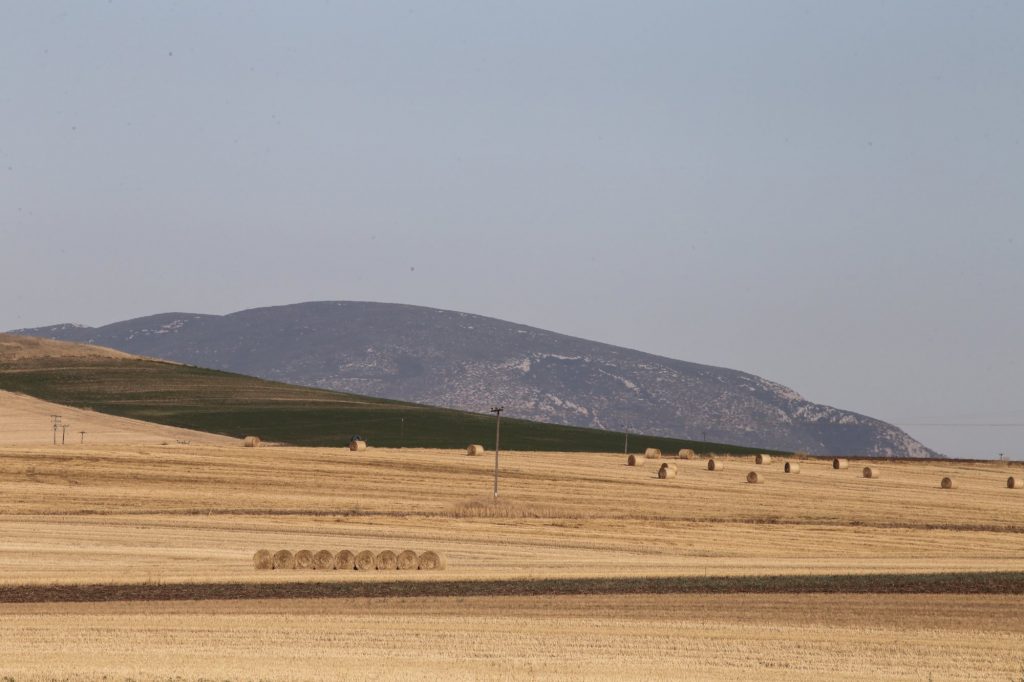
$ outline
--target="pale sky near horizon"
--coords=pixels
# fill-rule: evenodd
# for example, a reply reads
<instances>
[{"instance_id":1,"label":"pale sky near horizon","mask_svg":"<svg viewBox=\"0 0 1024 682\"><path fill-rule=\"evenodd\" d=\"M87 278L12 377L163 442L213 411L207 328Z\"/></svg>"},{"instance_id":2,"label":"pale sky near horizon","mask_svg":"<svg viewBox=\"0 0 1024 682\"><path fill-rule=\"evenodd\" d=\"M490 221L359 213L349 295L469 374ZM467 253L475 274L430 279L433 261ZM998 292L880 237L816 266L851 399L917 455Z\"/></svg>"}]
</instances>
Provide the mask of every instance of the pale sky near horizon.
<instances>
[{"instance_id":1,"label":"pale sky near horizon","mask_svg":"<svg viewBox=\"0 0 1024 682\"><path fill-rule=\"evenodd\" d=\"M682 359L749 371L793 388L808 398L899 424L927 445L952 456L1024 455L1024 108L1024 2L619 2L254 3L0 2L0 330L72 321L95 325L166 311L219 313L306 300L373 300L425 305L482 314Z\"/></svg>"}]
</instances>

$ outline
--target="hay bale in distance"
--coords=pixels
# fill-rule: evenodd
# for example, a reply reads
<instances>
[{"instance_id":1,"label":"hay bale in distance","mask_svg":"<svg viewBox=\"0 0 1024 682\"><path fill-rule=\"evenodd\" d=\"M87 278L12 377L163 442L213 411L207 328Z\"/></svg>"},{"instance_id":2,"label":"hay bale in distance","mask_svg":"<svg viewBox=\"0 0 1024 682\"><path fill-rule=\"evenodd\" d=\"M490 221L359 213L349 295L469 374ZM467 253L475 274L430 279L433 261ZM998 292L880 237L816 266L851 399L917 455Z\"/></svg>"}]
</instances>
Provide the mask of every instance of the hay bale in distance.
<instances>
[{"instance_id":1,"label":"hay bale in distance","mask_svg":"<svg viewBox=\"0 0 1024 682\"><path fill-rule=\"evenodd\" d=\"M260 438L256 436L246 436L243 441L243 447L259 447L261 442Z\"/></svg>"},{"instance_id":2,"label":"hay bale in distance","mask_svg":"<svg viewBox=\"0 0 1024 682\"><path fill-rule=\"evenodd\" d=\"M362 451L366 450L367 446L366 442L361 440L357 440L349 442L349 449L352 451Z\"/></svg>"},{"instance_id":3,"label":"hay bale in distance","mask_svg":"<svg viewBox=\"0 0 1024 682\"><path fill-rule=\"evenodd\" d=\"M355 569L362 571L374 570L376 563L376 556L372 551L364 550L355 555L354 561Z\"/></svg>"},{"instance_id":4,"label":"hay bale in distance","mask_svg":"<svg viewBox=\"0 0 1024 682\"><path fill-rule=\"evenodd\" d=\"M467 452L467 456L479 456L487 453L483 445L473 444L468 447Z\"/></svg>"},{"instance_id":5,"label":"hay bale in distance","mask_svg":"<svg viewBox=\"0 0 1024 682\"><path fill-rule=\"evenodd\" d=\"M747 474L746 479L747 483L761 483L765 480L763 476L757 472L752 471Z\"/></svg>"},{"instance_id":6,"label":"hay bale in distance","mask_svg":"<svg viewBox=\"0 0 1024 682\"><path fill-rule=\"evenodd\" d=\"M942 489L952 489L956 487L956 483L952 478L948 477L944 477L941 481L940 485Z\"/></svg>"},{"instance_id":7,"label":"hay bale in distance","mask_svg":"<svg viewBox=\"0 0 1024 682\"><path fill-rule=\"evenodd\" d=\"M684 448L679 450L678 455L679 459L693 460L696 456L695 450Z\"/></svg>"},{"instance_id":8,"label":"hay bale in distance","mask_svg":"<svg viewBox=\"0 0 1024 682\"><path fill-rule=\"evenodd\" d=\"M880 472L877 468L871 467L863 467L863 478L875 479L879 478Z\"/></svg>"},{"instance_id":9,"label":"hay bale in distance","mask_svg":"<svg viewBox=\"0 0 1024 682\"><path fill-rule=\"evenodd\" d=\"M293 554L288 550L279 550L273 554L272 561L272 566L274 570L283 569L295 569L295 562Z\"/></svg>"},{"instance_id":10,"label":"hay bale in distance","mask_svg":"<svg viewBox=\"0 0 1024 682\"><path fill-rule=\"evenodd\" d=\"M627 461L628 466L642 466L646 460L645 456L641 455L636 455L630 454Z\"/></svg>"},{"instance_id":11,"label":"hay bale in distance","mask_svg":"<svg viewBox=\"0 0 1024 682\"><path fill-rule=\"evenodd\" d=\"M415 551L406 549L397 555L397 566L398 570L416 570L418 567L419 558Z\"/></svg>"},{"instance_id":12,"label":"hay bale in distance","mask_svg":"<svg viewBox=\"0 0 1024 682\"><path fill-rule=\"evenodd\" d=\"M355 554L349 550L341 550L334 556L334 568L337 570L353 570L355 567Z\"/></svg>"},{"instance_id":13,"label":"hay bale in distance","mask_svg":"<svg viewBox=\"0 0 1024 682\"><path fill-rule=\"evenodd\" d=\"M1024 478L1010 476L1007 480L1007 488L1012 489L1020 489L1024 488Z\"/></svg>"},{"instance_id":14,"label":"hay bale in distance","mask_svg":"<svg viewBox=\"0 0 1024 682\"><path fill-rule=\"evenodd\" d=\"M419 555L418 570L441 570L446 568L446 558L444 554L428 550Z\"/></svg>"},{"instance_id":15,"label":"hay bale in distance","mask_svg":"<svg viewBox=\"0 0 1024 682\"><path fill-rule=\"evenodd\" d=\"M767 454L762 453L755 456L755 463L759 465L770 464L772 460L771 456Z\"/></svg>"},{"instance_id":16,"label":"hay bale in distance","mask_svg":"<svg viewBox=\"0 0 1024 682\"><path fill-rule=\"evenodd\" d=\"M795 462L785 462L784 469L785 473L800 473L800 464Z\"/></svg>"},{"instance_id":17,"label":"hay bale in distance","mask_svg":"<svg viewBox=\"0 0 1024 682\"><path fill-rule=\"evenodd\" d=\"M724 469L724 463L720 460L716 460L712 458L708 460L708 464L707 467L709 471L720 471Z\"/></svg>"},{"instance_id":18,"label":"hay bale in distance","mask_svg":"<svg viewBox=\"0 0 1024 682\"><path fill-rule=\"evenodd\" d=\"M260 570L271 570L273 567L273 554L268 550L264 549L260 549L253 555L253 564L255 569Z\"/></svg>"},{"instance_id":19,"label":"hay bale in distance","mask_svg":"<svg viewBox=\"0 0 1024 682\"><path fill-rule=\"evenodd\" d=\"M313 569L313 553L309 550L300 550L294 554L295 568L300 569Z\"/></svg>"},{"instance_id":20,"label":"hay bale in distance","mask_svg":"<svg viewBox=\"0 0 1024 682\"><path fill-rule=\"evenodd\" d=\"M834 458L832 463L833 469L837 470L842 469L849 469L849 461L845 458Z\"/></svg>"},{"instance_id":21,"label":"hay bale in distance","mask_svg":"<svg viewBox=\"0 0 1024 682\"><path fill-rule=\"evenodd\" d=\"M649 459L660 459L662 455L661 450L656 448L645 448L644 456Z\"/></svg>"},{"instance_id":22,"label":"hay bale in distance","mask_svg":"<svg viewBox=\"0 0 1024 682\"><path fill-rule=\"evenodd\" d=\"M313 556L313 570L330 570L334 568L334 554L328 550L318 550Z\"/></svg>"},{"instance_id":23,"label":"hay bale in distance","mask_svg":"<svg viewBox=\"0 0 1024 682\"><path fill-rule=\"evenodd\" d=\"M377 570L397 570L398 566L398 562L397 555L392 550L384 550L377 554L375 560L375 566Z\"/></svg>"},{"instance_id":24,"label":"hay bale in distance","mask_svg":"<svg viewBox=\"0 0 1024 682\"><path fill-rule=\"evenodd\" d=\"M675 478L677 475L677 467L666 462L667 463L663 463L658 472L658 478L661 479Z\"/></svg>"}]
</instances>

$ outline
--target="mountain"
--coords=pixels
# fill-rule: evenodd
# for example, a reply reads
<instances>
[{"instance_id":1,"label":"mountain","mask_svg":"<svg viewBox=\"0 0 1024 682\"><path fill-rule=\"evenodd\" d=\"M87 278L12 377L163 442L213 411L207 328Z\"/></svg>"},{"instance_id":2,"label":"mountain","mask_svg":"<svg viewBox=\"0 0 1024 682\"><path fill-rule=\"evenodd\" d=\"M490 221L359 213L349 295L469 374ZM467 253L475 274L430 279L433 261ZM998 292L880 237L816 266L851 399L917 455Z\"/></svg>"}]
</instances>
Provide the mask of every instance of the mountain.
<instances>
[{"instance_id":1,"label":"mountain","mask_svg":"<svg viewBox=\"0 0 1024 682\"><path fill-rule=\"evenodd\" d=\"M93 328L70 324L19 330L12 333L107 346L132 353L301 385L478 412L502 403L506 415L561 424L719 442L819 454L917 457L937 455L895 426L866 416L807 401L791 389L748 373L672 359L476 315L407 305L361 302L314 302L253 309L221 316L170 312Z\"/></svg>"}]
</instances>

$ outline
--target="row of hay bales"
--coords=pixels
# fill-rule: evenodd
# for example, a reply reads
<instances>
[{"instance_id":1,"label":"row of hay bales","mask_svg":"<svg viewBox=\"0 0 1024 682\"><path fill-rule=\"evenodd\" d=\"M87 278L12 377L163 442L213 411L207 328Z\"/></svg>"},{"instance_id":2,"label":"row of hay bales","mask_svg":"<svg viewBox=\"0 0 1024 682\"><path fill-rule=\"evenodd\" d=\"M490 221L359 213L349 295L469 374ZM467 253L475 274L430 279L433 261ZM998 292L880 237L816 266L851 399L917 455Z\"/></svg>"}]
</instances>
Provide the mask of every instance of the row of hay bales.
<instances>
[{"instance_id":1,"label":"row of hay bales","mask_svg":"<svg viewBox=\"0 0 1024 682\"><path fill-rule=\"evenodd\" d=\"M646 448L644 454L630 454L627 458L627 466L643 466L647 459L658 460L662 458L662 450L655 448ZM680 459L691 460L696 458L697 456L694 450L685 448L678 451L677 458Z\"/></svg>"},{"instance_id":2,"label":"row of hay bales","mask_svg":"<svg viewBox=\"0 0 1024 682\"><path fill-rule=\"evenodd\" d=\"M405 550L398 553L388 550L375 553L369 550L365 550L355 553L349 550L342 550L336 553L326 550L314 552L307 550L300 550L294 553L289 550L279 550L275 552L262 548L253 555L254 569L261 570L304 569L309 570L441 570L447 567L445 554L429 550L419 554L411 550Z\"/></svg>"},{"instance_id":3,"label":"row of hay bales","mask_svg":"<svg viewBox=\"0 0 1024 682\"><path fill-rule=\"evenodd\" d=\"M666 461L657 472L657 478L675 478L677 474L677 465ZM865 478L878 479L883 475L878 467L864 467L861 471L861 475ZM1007 480L1007 487L1013 489L1024 489L1024 477L1016 476L1010 476ZM831 464L834 470L850 469L850 461L842 457L836 457ZM785 462L781 469L788 474L800 474L800 462ZM763 483L765 479L764 475L756 471L752 471L746 475L746 483ZM708 471L722 471L725 467L725 462L710 457L708 464ZM946 475L938 485L943 488L948 489L956 487L956 481ZM771 455L761 454L754 457L755 464L771 464ZM630 455L629 466L641 466L645 462L642 456Z\"/></svg>"}]
</instances>

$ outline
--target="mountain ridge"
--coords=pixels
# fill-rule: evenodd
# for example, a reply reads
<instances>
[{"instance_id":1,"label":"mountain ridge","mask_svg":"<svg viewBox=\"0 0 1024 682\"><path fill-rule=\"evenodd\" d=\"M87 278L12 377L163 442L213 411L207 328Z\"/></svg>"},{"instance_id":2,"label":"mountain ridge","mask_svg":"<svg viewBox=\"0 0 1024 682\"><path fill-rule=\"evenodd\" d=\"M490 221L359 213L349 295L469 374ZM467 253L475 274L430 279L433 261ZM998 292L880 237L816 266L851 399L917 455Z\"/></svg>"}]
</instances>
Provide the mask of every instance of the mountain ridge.
<instances>
[{"instance_id":1,"label":"mountain ridge","mask_svg":"<svg viewBox=\"0 0 1024 682\"><path fill-rule=\"evenodd\" d=\"M107 346L131 353L256 376L284 382L478 412L502 402L511 415L561 424L643 432L670 437L713 440L818 454L917 457L937 455L898 428L874 418L809 401L783 385L746 372L679 360L473 314L402 304L342 301L322 301L250 309L224 315L164 313L93 327L63 324L11 332Z\"/></svg>"}]
</instances>

